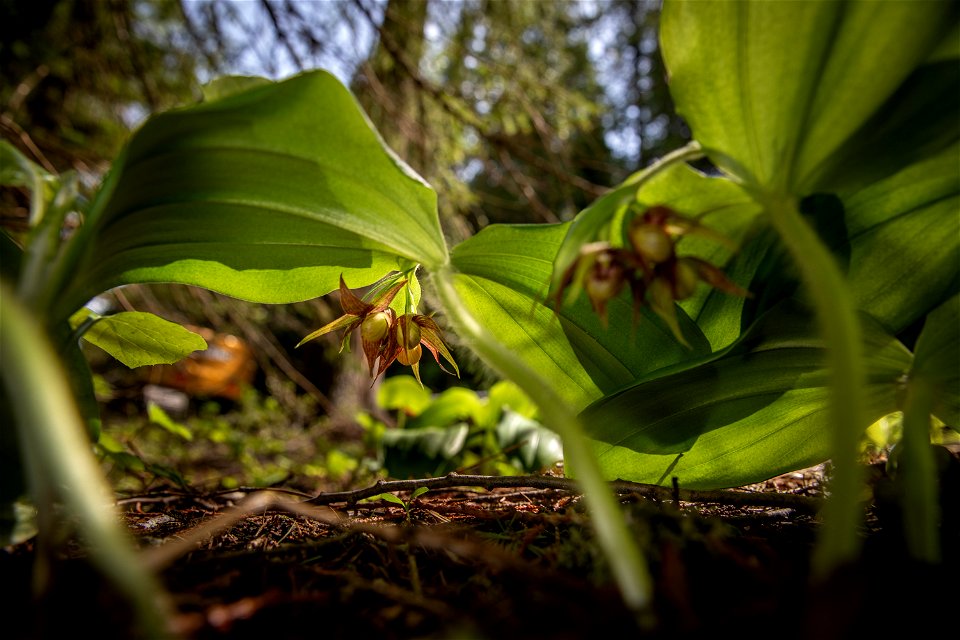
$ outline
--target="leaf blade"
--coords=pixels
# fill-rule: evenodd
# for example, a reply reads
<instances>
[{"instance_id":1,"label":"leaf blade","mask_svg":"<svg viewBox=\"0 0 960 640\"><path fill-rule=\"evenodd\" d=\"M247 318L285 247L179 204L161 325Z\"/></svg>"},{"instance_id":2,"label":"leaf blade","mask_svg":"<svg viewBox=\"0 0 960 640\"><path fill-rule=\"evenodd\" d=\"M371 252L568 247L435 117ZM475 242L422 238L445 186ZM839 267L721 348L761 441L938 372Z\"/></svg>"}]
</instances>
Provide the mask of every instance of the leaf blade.
<instances>
[{"instance_id":1,"label":"leaf blade","mask_svg":"<svg viewBox=\"0 0 960 640\"><path fill-rule=\"evenodd\" d=\"M86 341L102 349L130 368L158 364L173 364L195 351L207 349L207 344L202 337L177 324L163 319L153 314L144 312L122 312L98 318L82 336ZM87 309L83 310L71 317L71 323L76 329L90 313Z\"/></svg>"}]
</instances>

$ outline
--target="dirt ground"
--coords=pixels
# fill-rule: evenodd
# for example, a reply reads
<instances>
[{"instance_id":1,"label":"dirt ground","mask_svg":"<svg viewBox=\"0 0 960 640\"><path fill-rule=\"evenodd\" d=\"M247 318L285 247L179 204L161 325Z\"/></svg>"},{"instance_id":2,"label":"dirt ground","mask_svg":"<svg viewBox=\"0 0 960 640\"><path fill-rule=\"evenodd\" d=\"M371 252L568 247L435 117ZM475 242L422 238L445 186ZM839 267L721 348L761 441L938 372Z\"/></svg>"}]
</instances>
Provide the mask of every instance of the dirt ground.
<instances>
[{"instance_id":1,"label":"dirt ground","mask_svg":"<svg viewBox=\"0 0 960 640\"><path fill-rule=\"evenodd\" d=\"M738 492L797 496L797 507L740 505L734 497L710 503L650 499L634 493L621 493L632 531L649 560L656 598L649 613L639 617L625 608L611 579L610 567L598 548L580 497L574 492L549 488L437 489L399 506L383 500L300 509L273 505L229 510L242 494L192 495L167 490L123 500L124 520L143 550L168 554L161 575L178 611L171 625L187 638L543 638L560 639L626 637L695 638L713 636L804 638L891 637L900 626L915 634L948 618L955 598L956 539L946 540L947 560L936 567L907 561L898 524L878 499L867 514L863 559L821 583L810 580L809 561L819 522L800 502L821 497L821 473L816 469L787 475ZM78 546L67 542L62 558L51 567L51 588L38 600L28 588L35 568L31 542L0 552L5 618L21 631L6 638L60 637L79 634L100 639L135 637L124 603L87 564ZM236 515L235 522L193 544L189 538L224 509Z\"/></svg>"}]
</instances>

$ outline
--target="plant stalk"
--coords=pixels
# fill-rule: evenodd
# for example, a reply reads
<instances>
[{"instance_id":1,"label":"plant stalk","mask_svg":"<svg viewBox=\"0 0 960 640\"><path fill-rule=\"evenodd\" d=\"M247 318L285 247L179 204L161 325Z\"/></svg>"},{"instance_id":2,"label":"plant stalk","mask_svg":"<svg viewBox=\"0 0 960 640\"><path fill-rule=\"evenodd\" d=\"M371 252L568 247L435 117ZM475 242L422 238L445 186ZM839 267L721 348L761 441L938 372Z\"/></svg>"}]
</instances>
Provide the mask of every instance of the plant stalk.
<instances>
[{"instance_id":1,"label":"plant stalk","mask_svg":"<svg viewBox=\"0 0 960 640\"><path fill-rule=\"evenodd\" d=\"M832 255L800 213L795 198L784 195L763 197L768 214L800 270L803 282L812 296L826 349L827 364L830 376L830 400L829 423L834 471L830 486L831 498L825 502L823 513L824 524L813 558L813 573L815 578L822 578L842 564L854 561L858 556L861 544L859 530L863 516L861 501L862 471L858 461L859 442L867 425L865 406L865 376L860 325L841 269Z\"/></svg>"},{"instance_id":2,"label":"plant stalk","mask_svg":"<svg viewBox=\"0 0 960 640\"><path fill-rule=\"evenodd\" d=\"M54 500L62 500L68 514L74 517L94 562L132 603L144 633L151 637L168 636L171 607L161 586L143 566L121 526L112 507L112 494L99 470L91 452L90 444L64 372L41 326L19 302L11 290L3 286L3 303L0 307L0 360L8 396L11 400L30 485L36 500L42 526L40 551L55 533L51 527L64 521L54 513ZM37 561L45 561L41 554Z\"/></svg>"},{"instance_id":3,"label":"plant stalk","mask_svg":"<svg viewBox=\"0 0 960 640\"><path fill-rule=\"evenodd\" d=\"M564 442L565 460L568 467L576 470L577 480L583 491L585 502L593 518L600 544L627 605L638 612L648 609L652 599L652 582L646 561L629 531L622 511L603 477L590 445L575 414L565 401L554 392L549 382L521 361L480 324L463 303L454 285L455 271L448 265L436 274L433 281L440 300L449 319L458 333L487 364L517 384L538 405L545 425L556 431Z\"/></svg>"},{"instance_id":4,"label":"plant stalk","mask_svg":"<svg viewBox=\"0 0 960 640\"><path fill-rule=\"evenodd\" d=\"M904 532L909 552L915 559L934 564L942 560L939 535L940 509L936 462L930 442L930 418L933 408L935 393L930 383L921 376L908 381L903 410L903 433L898 475L902 480L903 488L902 501Z\"/></svg>"},{"instance_id":5,"label":"plant stalk","mask_svg":"<svg viewBox=\"0 0 960 640\"><path fill-rule=\"evenodd\" d=\"M631 185L636 187L637 191L648 181L661 172L674 164L700 159L705 155L702 146L694 139L685 145L662 156L648 166L628 177L621 186Z\"/></svg>"}]
</instances>

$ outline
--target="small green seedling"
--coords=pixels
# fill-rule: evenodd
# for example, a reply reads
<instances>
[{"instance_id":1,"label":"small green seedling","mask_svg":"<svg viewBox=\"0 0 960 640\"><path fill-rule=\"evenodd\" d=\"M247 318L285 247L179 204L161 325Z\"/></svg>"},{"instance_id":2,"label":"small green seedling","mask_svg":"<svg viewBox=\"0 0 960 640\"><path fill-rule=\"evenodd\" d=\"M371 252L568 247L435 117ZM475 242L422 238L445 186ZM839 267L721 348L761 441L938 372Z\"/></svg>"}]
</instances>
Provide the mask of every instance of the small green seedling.
<instances>
[{"instance_id":1,"label":"small green seedling","mask_svg":"<svg viewBox=\"0 0 960 640\"><path fill-rule=\"evenodd\" d=\"M405 501L401 498L391 493L381 493L364 500L369 502L380 500L390 502L399 505L405 510L407 517L409 517L410 511L415 501L422 495L430 490L426 487L419 487L412 492L410 496L409 501Z\"/></svg>"}]
</instances>

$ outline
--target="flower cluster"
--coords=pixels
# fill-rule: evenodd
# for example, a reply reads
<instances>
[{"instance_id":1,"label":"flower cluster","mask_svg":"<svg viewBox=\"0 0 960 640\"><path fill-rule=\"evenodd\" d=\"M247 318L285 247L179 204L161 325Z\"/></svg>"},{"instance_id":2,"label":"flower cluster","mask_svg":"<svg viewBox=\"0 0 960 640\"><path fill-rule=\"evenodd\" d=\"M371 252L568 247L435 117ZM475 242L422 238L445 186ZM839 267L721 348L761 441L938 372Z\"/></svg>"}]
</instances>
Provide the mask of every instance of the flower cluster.
<instances>
[{"instance_id":1,"label":"flower cluster","mask_svg":"<svg viewBox=\"0 0 960 640\"><path fill-rule=\"evenodd\" d=\"M683 216L664 206L655 206L633 217L627 226L625 246L617 247L606 241L592 242L582 246L578 258L566 271L556 294L555 304L558 308L567 292L574 298L581 290L585 291L595 311L606 324L606 305L628 285L636 312L646 304L667 323L679 341L685 343L677 319L674 303L692 296L698 283L703 282L726 293L749 297L749 292L734 284L715 266L699 258L676 256L676 240L686 234L698 234L721 239L693 219Z\"/></svg>"},{"instance_id":2,"label":"flower cluster","mask_svg":"<svg viewBox=\"0 0 960 640\"><path fill-rule=\"evenodd\" d=\"M341 350L346 346L352 331L359 327L362 346L371 375L375 380L395 361L412 368L414 374L419 382L419 364L424 346L432 354L443 371L450 373L440 362L440 355L453 367L455 373L459 378L459 370L443 339L442 330L431 317L410 313L398 316L390 305L396 295L407 283L406 279L395 283L368 302L359 297L349 289L341 275L340 282L340 300L344 315L308 335L298 343L297 347L325 334L342 329Z\"/></svg>"}]
</instances>

